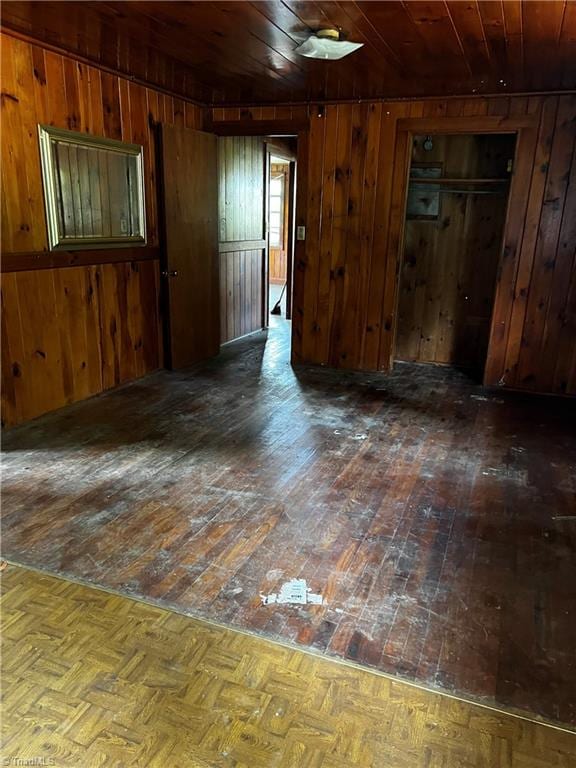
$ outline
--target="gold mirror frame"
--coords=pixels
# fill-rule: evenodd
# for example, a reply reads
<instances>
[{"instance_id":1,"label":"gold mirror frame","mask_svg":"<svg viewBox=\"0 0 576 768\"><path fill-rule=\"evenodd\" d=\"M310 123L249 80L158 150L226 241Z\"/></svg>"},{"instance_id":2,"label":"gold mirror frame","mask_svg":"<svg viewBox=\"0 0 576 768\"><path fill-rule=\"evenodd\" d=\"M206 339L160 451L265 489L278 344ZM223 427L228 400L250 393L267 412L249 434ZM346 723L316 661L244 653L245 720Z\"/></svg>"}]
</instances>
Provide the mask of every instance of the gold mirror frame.
<instances>
[{"instance_id":1,"label":"gold mirror frame","mask_svg":"<svg viewBox=\"0 0 576 768\"><path fill-rule=\"evenodd\" d=\"M146 218L143 155L143 146L44 125L38 125L42 175L49 245L50 250L70 250L118 247L129 247L146 244ZM98 235L75 237L67 237L60 230L60 220L58 208L58 172L55 165L52 150L52 146L57 140L89 149L101 149L136 158L136 190L139 221L139 234L117 235L110 236Z\"/></svg>"}]
</instances>

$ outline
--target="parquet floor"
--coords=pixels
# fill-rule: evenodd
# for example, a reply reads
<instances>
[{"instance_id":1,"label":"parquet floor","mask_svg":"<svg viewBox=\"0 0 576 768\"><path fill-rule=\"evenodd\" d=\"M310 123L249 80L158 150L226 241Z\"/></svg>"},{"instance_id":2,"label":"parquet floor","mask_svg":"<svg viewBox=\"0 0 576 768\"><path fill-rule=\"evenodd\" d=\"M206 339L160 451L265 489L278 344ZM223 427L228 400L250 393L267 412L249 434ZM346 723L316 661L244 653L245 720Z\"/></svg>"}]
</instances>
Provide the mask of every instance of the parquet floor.
<instances>
[{"instance_id":1,"label":"parquet floor","mask_svg":"<svg viewBox=\"0 0 576 768\"><path fill-rule=\"evenodd\" d=\"M78 768L217 768L516 768L573 767L576 763L576 735L421 689L376 674L186 617L160 608L11 565L2 575L2 607L3 765L48 765Z\"/></svg>"},{"instance_id":2,"label":"parquet floor","mask_svg":"<svg viewBox=\"0 0 576 768\"><path fill-rule=\"evenodd\" d=\"M99 397L66 408L8 432L3 439L3 549L7 559L139 597L187 613L341 657L426 685L501 706L517 708L568 724L576 721L576 402L485 391L458 371L427 366L399 366L391 376L290 368L286 322L277 318L272 332L226 348L218 358L188 371L157 373ZM299 576L326 599L325 606L262 606L260 596Z\"/></svg>"}]
</instances>

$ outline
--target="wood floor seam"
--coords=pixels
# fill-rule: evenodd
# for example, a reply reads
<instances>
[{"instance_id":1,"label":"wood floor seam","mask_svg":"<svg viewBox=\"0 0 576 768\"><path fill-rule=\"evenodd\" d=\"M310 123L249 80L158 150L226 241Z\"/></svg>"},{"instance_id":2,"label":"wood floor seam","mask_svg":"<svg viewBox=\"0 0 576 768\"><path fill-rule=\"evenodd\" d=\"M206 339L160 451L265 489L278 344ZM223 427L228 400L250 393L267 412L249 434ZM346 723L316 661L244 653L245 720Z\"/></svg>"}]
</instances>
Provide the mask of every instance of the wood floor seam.
<instances>
[{"instance_id":1,"label":"wood floor seam","mask_svg":"<svg viewBox=\"0 0 576 768\"><path fill-rule=\"evenodd\" d=\"M507 768L511 765L536 768L546 765L569 768L576 757L576 734L397 681L388 676L223 627L104 590L11 564L2 573L2 655L4 760L61 766L124 766L128 768L208 768L345 768L428 768L436 763L444 768Z\"/></svg>"},{"instance_id":2,"label":"wood floor seam","mask_svg":"<svg viewBox=\"0 0 576 768\"><path fill-rule=\"evenodd\" d=\"M147 598L127 595L119 591L66 575L45 570L10 560L5 560L10 565L74 584L115 596L133 602L151 606L168 614L173 614L232 633L243 635L299 653L307 654L316 659L322 659L328 662L338 664L370 674L383 677L391 681L436 695L443 696L494 712L558 730L562 732L576 735L576 729L568 725L529 716L525 713L509 708L501 708L470 698L455 695L438 688L429 687L385 672L374 668L366 667L343 658L327 655L308 647L284 642L279 638L266 637L239 627L227 625L205 617L184 611L173 605L169 606Z\"/></svg>"}]
</instances>

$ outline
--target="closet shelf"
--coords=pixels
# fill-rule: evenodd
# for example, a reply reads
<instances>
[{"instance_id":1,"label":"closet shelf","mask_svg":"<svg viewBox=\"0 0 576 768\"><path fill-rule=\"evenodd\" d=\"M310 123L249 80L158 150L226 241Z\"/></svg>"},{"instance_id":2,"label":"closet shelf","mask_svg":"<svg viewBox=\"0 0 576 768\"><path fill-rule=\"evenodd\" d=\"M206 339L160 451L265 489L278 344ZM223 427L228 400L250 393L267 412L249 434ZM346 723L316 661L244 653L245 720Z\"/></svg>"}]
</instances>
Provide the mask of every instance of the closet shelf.
<instances>
[{"instance_id":1,"label":"closet shelf","mask_svg":"<svg viewBox=\"0 0 576 768\"><path fill-rule=\"evenodd\" d=\"M477 184L504 184L509 182L509 178L489 178L475 179L453 178L438 178L412 177L409 178L410 183L415 183L428 185L431 184L456 184L460 185Z\"/></svg>"},{"instance_id":2,"label":"closet shelf","mask_svg":"<svg viewBox=\"0 0 576 768\"><path fill-rule=\"evenodd\" d=\"M420 176L410 176L410 183L419 184L507 184L511 179L442 179L427 178Z\"/></svg>"}]
</instances>

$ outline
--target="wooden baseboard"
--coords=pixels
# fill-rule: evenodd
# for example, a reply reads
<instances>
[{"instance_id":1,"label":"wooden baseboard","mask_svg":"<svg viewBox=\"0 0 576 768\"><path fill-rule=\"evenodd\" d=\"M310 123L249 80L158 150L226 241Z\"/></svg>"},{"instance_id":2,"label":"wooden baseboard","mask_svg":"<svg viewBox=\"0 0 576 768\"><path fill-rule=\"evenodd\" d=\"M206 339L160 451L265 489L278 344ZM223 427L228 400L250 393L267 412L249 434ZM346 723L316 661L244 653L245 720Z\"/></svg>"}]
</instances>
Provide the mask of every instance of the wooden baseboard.
<instances>
[{"instance_id":1,"label":"wooden baseboard","mask_svg":"<svg viewBox=\"0 0 576 768\"><path fill-rule=\"evenodd\" d=\"M65 251L15 252L2 254L1 263L1 273L91 265L110 263L138 261L159 259L161 249L157 246L143 246L138 247Z\"/></svg>"}]
</instances>

